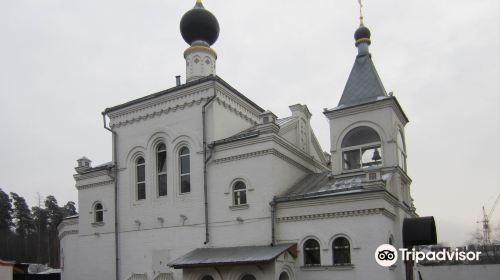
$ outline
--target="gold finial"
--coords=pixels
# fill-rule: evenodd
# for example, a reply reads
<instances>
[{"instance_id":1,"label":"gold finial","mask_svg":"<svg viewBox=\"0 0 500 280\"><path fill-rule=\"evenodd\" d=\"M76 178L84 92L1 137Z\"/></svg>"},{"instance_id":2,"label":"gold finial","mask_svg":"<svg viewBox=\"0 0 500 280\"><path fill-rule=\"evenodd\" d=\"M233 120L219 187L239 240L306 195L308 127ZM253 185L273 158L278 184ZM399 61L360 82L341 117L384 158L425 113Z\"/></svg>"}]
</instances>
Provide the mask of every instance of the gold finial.
<instances>
[{"instance_id":1,"label":"gold finial","mask_svg":"<svg viewBox=\"0 0 500 280\"><path fill-rule=\"evenodd\" d=\"M363 19L364 21L363 12L363 5L362 0L358 0L359 5L360 21L360 25L363 25Z\"/></svg>"}]
</instances>

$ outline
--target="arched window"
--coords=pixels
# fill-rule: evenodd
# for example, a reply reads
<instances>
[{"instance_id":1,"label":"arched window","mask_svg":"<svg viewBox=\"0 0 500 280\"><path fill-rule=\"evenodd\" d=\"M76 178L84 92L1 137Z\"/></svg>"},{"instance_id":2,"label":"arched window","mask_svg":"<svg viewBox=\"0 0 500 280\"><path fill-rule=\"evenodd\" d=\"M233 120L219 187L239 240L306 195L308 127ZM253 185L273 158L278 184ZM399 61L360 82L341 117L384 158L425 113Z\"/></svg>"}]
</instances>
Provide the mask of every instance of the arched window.
<instances>
[{"instance_id":1,"label":"arched window","mask_svg":"<svg viewBox=\"0 0 500 280\"><path fill-rule=\"evenodd\" d=\"M303 247L304 261L304 265L307 266L317 266L321 265L320 248L319 242L317 240L313 239L309 239L304 243Z\"/></svg>"},{"instance_id":2,"label":"arched window","mask_svg":"<svg viewBox=\"0 0 500 280\"><path fill-rule=\"evenodd\" d=\"M256 280L256 277L250 274L248 274L244 275L241 279L242 280Z\"/></svg>"},{"instance_id":3,"label":"arched window","mask_svg":"<svg viewBox=\"0 0 500 280\"><path fill-rule=\"evenodd\" d=\"M397 136L398 156L398 163L401 168L402 168L405 172L407 167L406 164L406 156L407 158L404 140L403 135L401 130L399 130Z\"/></svg>"},{"instance_id":4,"label":"arched window","mask_svg":"<svg viewBox=\"0 0 500 280\"><path fill-rule=\"evenodd\" d=\"M136 189L137 200L142 200L146 198L146 192L145 171L145 161L143 157L138 157L136 161L136 185L137 191Z\"/></svg>"},{"instance_id":5,"label":"arched window","mask_svg":"<svg viewBox=\"0 0 500 280\"><path fill-rule=\"evenodd\" d=\"M94 206L94 222L97 223L103 222L103 207L101 203L96 203Z\"/></svg>"},{"instance_id":6,"label":"arched window","mask_svg":"<svg viewBox=\"0 0 500 280\"><path fill-rule=\"evenodd\" d=\"M382 165L381 146L381 140L377 132L372 128L365 126L361 126L353 129L347 133L343 140L341 145L343 157L343 170L353 170L372 167L380 166Z\"/></svg>"},{"instance_id":7,"label":"arched window","mask_svg":"<svg viewBox=\"0 0 500 280\"><path fill-rule=\"evenodd\" d=\"M333 245L333 264L349 264L351 263L350 252L350 244L346 237L339 237L334 240Z\"/></svg>"},{"instance_id":8,"label":"arched window","mask_svg":"<svg viewBox=\"0 0 500 280\"><path fill-rule=\"evenodd\" d=\"M184 147L180 149L179 154L179 161L180 169L179 168L180 175L180 192L183 193L188 193L191 191L190 172L190 152L188 148Z\"/></svg>"},{"instance_id":9,"label":"arched window","mask_svg":"<svg viewBox=\"0 0 500 280\"><path fill-rule=\"evenodd\" d=\"M245 183L241 181L239 181L235 183L233 189L233 201L234 205L243 205L247 204L246 187Z\"/></svg>"},{"instance_id":10,"label":"arched window","mask_svg":"<svg viewBox=\"0 0 500 280\"><path fill-rule=\"evenodd\" d=\"M279 280L290 280L290 278L287 272L282 272L279 277Z\"/></svg>"},{"instance_id":11,"label":"arched window","mask_svg":"<svg viewBox=\"0 0 500 280\"><path fill-rule=\"evenodd\" d=\"M213 277L209 275L206 275L202 277L201 280L214 280L214 278Z\"/></svg>"},{"instance_id":12,"label":"arched window","mask_svg":"<svg viewBox=\"0 0 500 280\"><path fill-rule=\"evenodd\" d=\"M157 178L158 192L158 196L166 196L167 194L167 156L166 148L165 144L161 143L157 148L156 158L157 160Z\"/></svg>"}]
</instances>

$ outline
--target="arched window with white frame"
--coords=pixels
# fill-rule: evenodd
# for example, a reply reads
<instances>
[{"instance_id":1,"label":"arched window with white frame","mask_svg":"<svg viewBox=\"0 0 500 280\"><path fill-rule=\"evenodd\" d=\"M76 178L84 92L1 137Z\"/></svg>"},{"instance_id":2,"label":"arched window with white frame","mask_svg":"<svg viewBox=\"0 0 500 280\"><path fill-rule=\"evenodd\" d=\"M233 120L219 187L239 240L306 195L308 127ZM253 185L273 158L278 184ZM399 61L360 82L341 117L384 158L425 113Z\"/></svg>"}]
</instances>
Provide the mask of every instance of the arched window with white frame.
<instances>
[{"instance_id":1,"label":"arched window with white frame","mask_svg":"<svg viewBox=\"0 0 500 280\"><path fill-rule=\"evenodd\" d=\"M188 147L182 147L179 151L179 160L180 190L180 194L192 192L191 191L190 168L190 151Z\"/></svg>"},{"instance_id":2,"label":"arched window with white frame","mask_svg":"<svg viewBox=\"0 0 500 280\"><path fill-rule=\"evenodd\" d=\"M345 136L341 144L342 151L343 169L346 170L356 170L361 169L382 166L381 140L380 137L374 129L366 126L359 126L349 131Z\"/></svg>"},{"instance_id":3,"label":"arched window with white frame","mask_svg":"<svg viewBox=\"0 0 500 280\"><path fill-rule=\"evenodd\" d=\"M104 211L102 203L98 202L99 203L95 203L94 208L94 223L102 223L104 220Z\"/></svg>"},{"instance_id":4,"label":"arched window with white frame","mask_svg":"<svg viewBox=\"0 0 500 280\"><path fill-rule=\"evenodd\" d=\"M350 243L348 239L344 237L337 237L333 242L333 264L336 265L341 265L350 264L351 262L350 247Z\"/></svg>"},{"instance_id":5,"label":"arched window with white frame","mask_svg":"<svg viewBox=\"0 0 500 280\"><path fill-rule=\"evenodd\" d=\"M145 169L145 161L143 157L138 157L136 160L136 196L137 200L142 200L146 199L146 190Z\"/></svg>"},{"instance_id":6,"label":"arched window with white frame","mask_svg":"<svg viewBox=\"0 0 500 280\"><path fill-rule=\"evenodd\" d=\"M246 205L247 203L247 189L246 184L242 181L237 181L233 186L233 204L236 205Z\"/></svg>"},{"instance_id":7,"label":"arched window with white frame","mask_svg":"<svg viewBox=\"0 0 500 280\"><path fill-rule=\"evenodd\" d=\"M303 246L304 264L304 266L320 266L321 264L321 256L320 245L318 241L314 239L311 238L306 241Z\"/></svg>"},{"instance_id":8,"label":"arched window with white frame","mask_svg":"<svg viewBox=\"0 0 500 280\"><path fill-rule=\"evenodd\" d=\"M397 138L398 158L398 165L405 171L407 170L406 159L407 155L406 154L406 149L402 131L398 129Z\"/></svg>"},{"instance_id":9,"label":"arched window with white frame","mask_svg":"<svg viewBox=\"0 0 500 280\"><path fill-rule=\"evenodd\" d=\"M156 154L157 179L158 196L160 197L168 195L167 194L167 154L166 147L164 143L160 143L157 147Z\"/></svg>"}]
</instances>

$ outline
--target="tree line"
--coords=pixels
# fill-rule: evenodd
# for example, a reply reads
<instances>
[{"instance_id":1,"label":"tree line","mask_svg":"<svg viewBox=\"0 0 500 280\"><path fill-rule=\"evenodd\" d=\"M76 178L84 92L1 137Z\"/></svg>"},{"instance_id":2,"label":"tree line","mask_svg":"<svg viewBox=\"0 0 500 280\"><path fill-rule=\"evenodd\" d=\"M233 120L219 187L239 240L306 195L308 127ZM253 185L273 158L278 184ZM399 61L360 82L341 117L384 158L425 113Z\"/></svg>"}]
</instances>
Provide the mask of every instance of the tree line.
<instances>
[{"instance_id":1,"label":"tree line","mask_svg":"<svg viewBox=\"0 0 500 280\"><path fill-rule=\"evenodd\" d=\"M30 208L24 198L15 193L11 192L10 195L6 193L0 187L0 259L10 261L15 261L21 263L33 263L46 264L51 267L56 268L60 267L59 256L60 247L57 226L63 218L77 214L75 203L71 201L60 207L55 197L50 195L41 200L39 205Z\"/></svg>"}]
</instances>

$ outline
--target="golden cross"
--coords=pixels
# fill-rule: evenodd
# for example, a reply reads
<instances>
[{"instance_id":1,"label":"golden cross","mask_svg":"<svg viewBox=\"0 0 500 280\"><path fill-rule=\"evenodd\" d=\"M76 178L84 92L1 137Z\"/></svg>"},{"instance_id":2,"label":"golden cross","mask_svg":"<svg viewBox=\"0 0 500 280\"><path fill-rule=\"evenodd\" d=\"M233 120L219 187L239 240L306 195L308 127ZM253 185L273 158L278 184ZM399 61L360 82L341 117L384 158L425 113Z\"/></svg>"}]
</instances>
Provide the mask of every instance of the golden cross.
<instances>
[{"instance_id":1,"label":"golden cross","mask_svg":"<svg viewBox=\"0 0 500 280\"><path fill-rule=\"evenodd\" d=\"M363 5L362 0L358 0L359 5L360 7L359 6L360 18L360 24L363 25L363 18L364 20L363 13Z\"/></svg>"}]
</instances>

